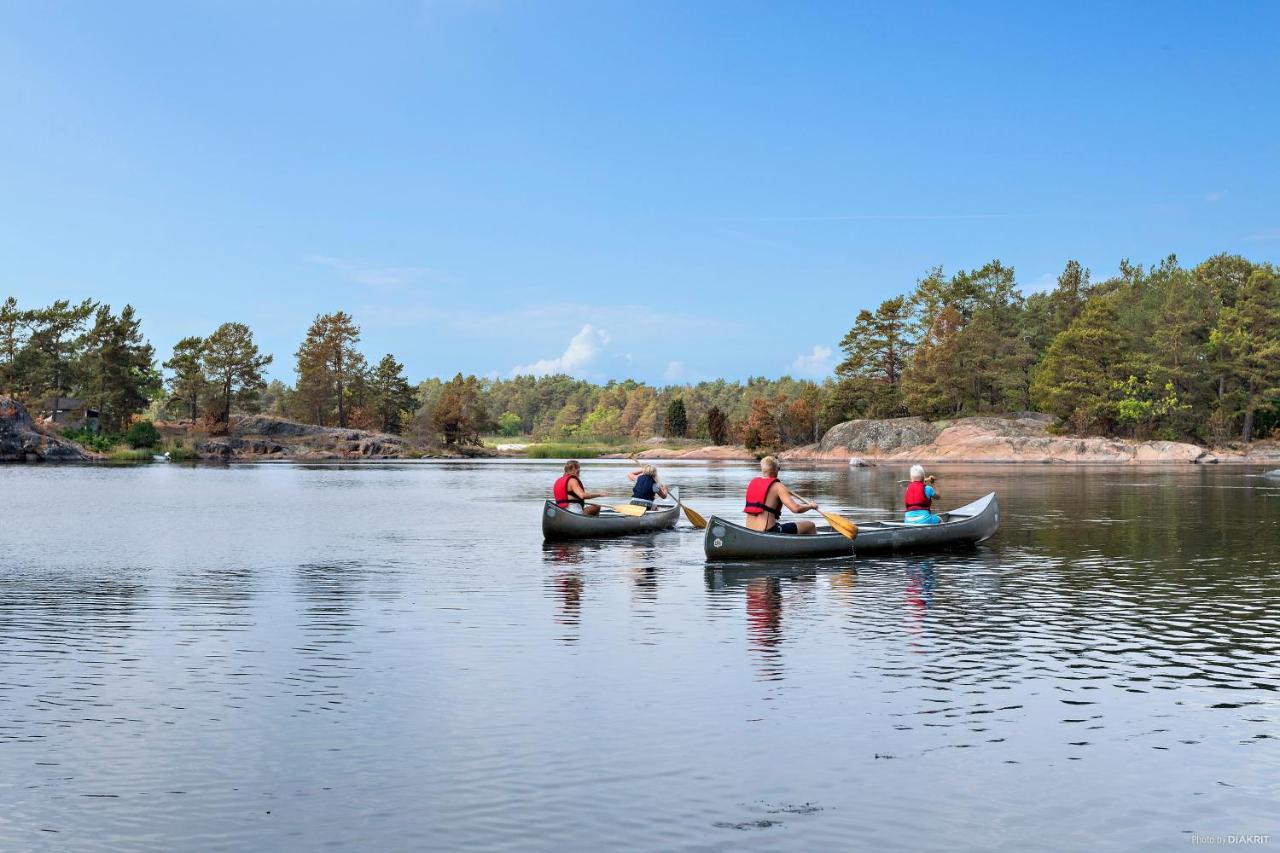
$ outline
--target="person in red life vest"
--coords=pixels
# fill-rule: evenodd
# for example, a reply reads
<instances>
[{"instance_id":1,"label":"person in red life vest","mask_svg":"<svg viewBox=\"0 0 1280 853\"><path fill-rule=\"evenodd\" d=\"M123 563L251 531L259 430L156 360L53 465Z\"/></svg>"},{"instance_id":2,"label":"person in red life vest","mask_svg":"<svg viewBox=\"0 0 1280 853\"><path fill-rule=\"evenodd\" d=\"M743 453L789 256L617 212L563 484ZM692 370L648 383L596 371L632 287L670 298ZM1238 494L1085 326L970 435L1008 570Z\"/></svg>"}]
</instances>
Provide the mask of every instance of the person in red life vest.
<instances>
[{"instance_id":1,"label":"person in red life vest","mask_svg":"<svg viewBox=\"0 0 1280 853\"><path fill-rule=\"evenodd\" d=\"M916 464L910 468L910 480L904 495L904 503L906 511L904 519L905 523L932 525L941 524L941 518L931 512L932 501L941 496L934 487L935 478L931 476L926 477L923 466Z\"/></svg>"},{"instance_id":2,"label":"person in red life vest","mask_svg":"<svg viewBox=\"0 0 1280 853\"><path fill-rule=\"evenodd\" d=\"M747 528L759 531L792 534L812 534L816 532L816 526L812 521L780 522L780 514L783 506L798 514L818 509L817 504L797 500L778 478L778 462L774 456L765 456L760 463L762 476L755 478L747 485L745 512Z\"/></svg>"},{"instance_id":3,"label":"person in red life vest","mask_svg":"<svg viewBox=\"0 0 1280 853\"><path fill-rule=\"evenodd\" d=\"M580 463L575 460L568 460L564 465L564 474L553 484L553 499L558 507L575 513L590 516L599 515L600 506L586 504L585 501L604 496L605 492L587 492L580 479Z\"/></svg>"}]
</instances>

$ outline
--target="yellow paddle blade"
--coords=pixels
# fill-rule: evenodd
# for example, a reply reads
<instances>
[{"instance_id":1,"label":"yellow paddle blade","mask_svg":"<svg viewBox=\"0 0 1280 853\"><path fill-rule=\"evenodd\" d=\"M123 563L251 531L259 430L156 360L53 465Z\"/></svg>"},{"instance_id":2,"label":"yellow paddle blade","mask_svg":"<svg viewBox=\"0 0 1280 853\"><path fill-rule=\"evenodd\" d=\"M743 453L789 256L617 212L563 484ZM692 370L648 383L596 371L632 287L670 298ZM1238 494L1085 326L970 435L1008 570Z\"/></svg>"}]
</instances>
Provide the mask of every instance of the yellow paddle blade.
<instances>
[{"instance_id":1,"label":"yellow paddle blade","mask_svg":"<svg viewBox=\"0 0 1280 853\"><path fill-rule=\"evenodd\" d=\"M835 531L851 540L855 538L858 532L857 525L851 521L837 514L820 511L824 517Z\"/></svg>"},{"instance_id":2,"label":"yellow paddle blade","mask_svg":"<svg viewBox=\"0 0 1280 853\"><path fill-rule=\"evenodd\" d=\"M606 507L619 514L637 517L643 515L646 511L645 507L631 504L612 505L596 504L594 505Z\"/></svg>"},{"instance_id":3,"label":"yellow paddle blade","mask_svg":"<svg viewBox=\"0 0 1280 853\"><path fill-rule=\"evenodd\" d=\"M705 529L707 526L707 520L682 502L681 505L691 525L697 529Z\"/></svg>"}]
</instances>

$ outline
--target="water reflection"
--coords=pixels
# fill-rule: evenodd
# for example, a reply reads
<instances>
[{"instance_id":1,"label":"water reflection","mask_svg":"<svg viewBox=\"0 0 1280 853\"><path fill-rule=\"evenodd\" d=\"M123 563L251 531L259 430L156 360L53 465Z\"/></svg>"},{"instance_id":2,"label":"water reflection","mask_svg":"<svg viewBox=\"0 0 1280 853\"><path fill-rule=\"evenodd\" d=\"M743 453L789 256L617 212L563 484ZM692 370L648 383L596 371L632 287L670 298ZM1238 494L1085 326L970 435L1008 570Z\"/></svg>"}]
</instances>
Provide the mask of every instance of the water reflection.
<instances>
[{"instance_id":1,"label":"water reflection","mask_svg":"<svg viewBox=\"0 0 1280 853\"><path fill-rule=\"evenodd\" d=\"M1105 849L1166 849L1186 840L1180 831L1253 826L1274 802L1280 711L1280 585L1275 487L1229 469L1146 470L947 468L947 494L957 502L997 489L1007 512L1000 535L987 546L958 554L706 570L699 536L688 528L633 539L542 545L536 509L554 462L296 468L6 469L5 561L0 567L0 746L16 785L0 786L0 849L203 849L572 848L586 837L613 848L947 849L961 836L968 846L1036 850L1063 838ZM894 470L795 469L796 487L860 518L888 515L901 499ZM739 512L748 465L679 466L679 477L700 513ZM930 796L903 798L925 778Z\"/></svg>"}]
</instances>

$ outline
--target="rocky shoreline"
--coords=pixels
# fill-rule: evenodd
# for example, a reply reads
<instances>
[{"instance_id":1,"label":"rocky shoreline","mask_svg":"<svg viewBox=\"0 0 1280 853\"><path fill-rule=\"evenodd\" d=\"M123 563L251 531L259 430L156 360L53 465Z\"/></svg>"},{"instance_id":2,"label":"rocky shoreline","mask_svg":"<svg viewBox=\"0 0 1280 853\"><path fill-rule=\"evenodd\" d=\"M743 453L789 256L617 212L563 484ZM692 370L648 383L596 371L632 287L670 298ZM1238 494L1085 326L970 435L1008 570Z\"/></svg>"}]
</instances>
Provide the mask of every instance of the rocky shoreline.
<instances>
[{"instance_id":1,"label":"rocky shoreline","mask_svg":"<svg viewBox=\"0 0 1280 853\"><path fill-rule=\"evenodd\" d=\"M817 443L779 453L786 460L872 465L882 462L1048 464L1205 464L1228 463L1265 464L1280 462L1280 444L1270 441L1256 442L1246 450L1210 448L1188 443L1157 440L1142 441L1110 438L1062 436L1050 433L1051 417L1031 414L1015 417L972 417L933 423L917 418L848 421L835 426ZM758 456L742 446L710 446L690 449L653 448L635 455L643 459L752 461Z\"/></svg>"},{"instance_id":2,"label":"rocky shoreline","mask_svg":"<svg viewBox=\"0 0 1280 853\"><path fill-rule=\"evenodd\" d=\"M201 461L227 462L250 461L300 461L304 462L407 459L418 458L465 458L498 455L485 448L444 449L419 447L403 437L379 432L315 426L262 415L233 418L227 435L207 436L193 430L190 424L157 424L163 437L190 447ZM0 462L99 462L107 458L59 435L35 422L21 403L9 397L0 397Z\"/></svg>"},{"instance_id":3,"label":"rocky shoreline","mask_svg":"<svg viewBox=\"0 0 1280 853\"><path fill-rule=\"evenodd\" d=\"M1182 442L1063 436L1050 433L1051 417L1029 414L1013 417L972 417L933 423L917 418L848 421L834 426L817 443L780 453L784 460L870 465L880 463L921 462L1072 464L1151 464L1280 463L1280 442L1258 441L1244 450L1206 447ZM263 415L235 418L225 436L205 436L182 424L159 424L165 438L188 443L202 461L299 461L304 462L488 457L513 455L484 448L443 449L421 447L401 436L377 432L309 425ZM18 400L0 396L0 462L96 462L105 457L38 425ZM655 446L635 454L637 459L660 460L752 462L758 454L740 445L714 445L676 448ZM619 452L601 458L629 458Z\"/></svg>"}]
</instances>

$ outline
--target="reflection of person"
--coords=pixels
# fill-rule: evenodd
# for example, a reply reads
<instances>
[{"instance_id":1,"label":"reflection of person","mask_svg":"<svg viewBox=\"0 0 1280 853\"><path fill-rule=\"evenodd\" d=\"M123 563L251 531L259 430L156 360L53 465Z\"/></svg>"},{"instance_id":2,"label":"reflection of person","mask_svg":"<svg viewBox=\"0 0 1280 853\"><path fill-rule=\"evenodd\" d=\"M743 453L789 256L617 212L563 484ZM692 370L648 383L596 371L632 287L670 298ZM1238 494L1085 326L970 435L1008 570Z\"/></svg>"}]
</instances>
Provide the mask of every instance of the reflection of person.
<instances>
[{"instance_id":1,"label":"reflection of person","mask_svg":"<svg viewBox=\"0 0 1280 853\"><path fill-rule=\"evenodd\" d=\"M769 653L781 644L783 638L782 631L782 615L783 599L780 580L775 577L761 577L748 580L745 597L750 638L754 647L761 652Z\"/></svg>"},{"instance_id":2,"label":"reflection of person","mask_svg":"<svg viewBox=\"0 0 1280 853\"><path fill-rule=\"evenodd\" d=\"M579 476L581 467L577 460L567 460L564 465L564 474L553 484L553 495L556 505L561 509L588 516L595 516L601 511L599 506L585 504L586 500L603 496L603 492L590 493L585 490Z\"/></svg>"},{"instance_id":3,"label":"reflection of person","mask_svg":"<svg viewBox=\"0 0 1280 853\"><path fill-rule=\"evenodd\" d=\"M658 482L656 468L651 464L645 464L640 468L629 473L628 477L634 484L631 504L642 506L648 509L652 509L656 497L668 498L668 492L665 486Z\"/></svg>"},{"instance_id":4,"label":"reflection of person","mask_svg":"<svg viewBox=\"0 0 1280 853\"><path fill-rule=\"evenodd\" d=\"M778 478L778 462L774 456L765 456L760 463L762 476L755 478L748 484L744 512L747 516L746 525L749 529L766 532L793 534L812 534L816 532L815 523L808 521L803 521L780 523L780 515L783 505L796 514L818 509L817 503L798 501Z\"/></svg>"},{"instance_id":5,"label":"reflection of person","mask_svg":"<svg viewBox=\"0 0 1280 853\"><path fill-rule=\"evenodd\" d=\"M926 477L923 466L916 464L910 468L910 481L904 494L905 514L904 521L911 524L934 525L941 523L941 518L931 512L932 500L940 496L932 484L936 481L932 476Z\"/></svg>"}]
</instances>

